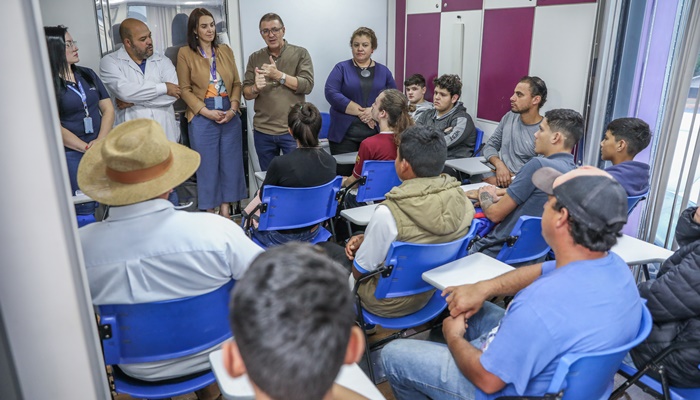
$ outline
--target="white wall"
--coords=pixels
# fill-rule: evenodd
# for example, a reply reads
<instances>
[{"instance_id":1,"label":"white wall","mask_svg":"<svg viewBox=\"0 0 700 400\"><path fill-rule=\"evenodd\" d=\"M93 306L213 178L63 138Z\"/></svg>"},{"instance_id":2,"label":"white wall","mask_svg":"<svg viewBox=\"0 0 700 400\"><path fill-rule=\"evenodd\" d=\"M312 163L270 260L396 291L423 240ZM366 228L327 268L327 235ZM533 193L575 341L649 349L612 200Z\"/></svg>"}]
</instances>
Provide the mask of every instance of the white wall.
<instances>
[{"instance_id":1,"label":"white wall","mask_svg":"<svg viewBox=\"0 0 700 400\"><path fill-rule=\"evenodd\" d=\"M101 56L94 1L84 0L38 0L41 11L41 15L43 22L43 26L48 26L63 25L67 27L74 40L79 42L79 48L80 66L88 67L99 72L99 63Z\"/></svg>"}]
</instances>

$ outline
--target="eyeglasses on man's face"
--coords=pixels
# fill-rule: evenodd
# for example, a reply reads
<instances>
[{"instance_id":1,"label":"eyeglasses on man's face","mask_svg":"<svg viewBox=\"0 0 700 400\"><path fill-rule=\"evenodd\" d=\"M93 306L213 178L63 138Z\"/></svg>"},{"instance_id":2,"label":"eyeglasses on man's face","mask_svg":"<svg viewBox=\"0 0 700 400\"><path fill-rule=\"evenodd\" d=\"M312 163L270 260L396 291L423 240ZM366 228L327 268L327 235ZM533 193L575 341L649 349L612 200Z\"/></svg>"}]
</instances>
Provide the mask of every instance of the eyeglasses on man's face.
<instances>
[{"instance_id":1,"label":"eyeglasses on man's face","mask_svg":"<svg viewBox=\"0 0 700 400\"><path fill-rule=\"evenodd\" d=\"M267 29L263 29L259 32L264 36L266 36L270 34L271 33L274 35L276 35L285 28L283 27L273 27L275 28Z\"/></svg>"},{"instance_id":2,"label":"eyeglasses on man's face","mask_svg":"<svg viewBox=\"0 0 700 400\"><path fill-rule=\"evenodd\" d=\"M78 42L79 41L66 41L65 44L67 49L70 49L77 48Z\"/></svg>"}]
</instances>

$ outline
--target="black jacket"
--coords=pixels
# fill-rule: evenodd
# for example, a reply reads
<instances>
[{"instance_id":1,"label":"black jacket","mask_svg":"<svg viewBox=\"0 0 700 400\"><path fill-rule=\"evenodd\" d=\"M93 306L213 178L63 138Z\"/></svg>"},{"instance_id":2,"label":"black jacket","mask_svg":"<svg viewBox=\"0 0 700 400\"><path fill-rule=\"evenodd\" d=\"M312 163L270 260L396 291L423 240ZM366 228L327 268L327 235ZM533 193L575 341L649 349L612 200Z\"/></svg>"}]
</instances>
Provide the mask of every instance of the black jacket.
<instances>
[{"instance_id":1,"label":"black jacket","mask_svg":"<svg viewBox=\"0 0 700 400\"><path fill-rule=\"evenodd\" d=\"M674 341L700 341L700 225L692 219L697 207L691 207L682 212L676 228L676 240L681 247L662 265L656 279L641 283L639 287L641 297L647 299L647 305L652 315L654 324L650 336L640 345L632 350L631 354L636 366L640 367L655 354ZM673 352L663 360L663 364L667 372L671 385L682 387L700 387L700 349L692 348Z\"/></svg>"}]
</instances>

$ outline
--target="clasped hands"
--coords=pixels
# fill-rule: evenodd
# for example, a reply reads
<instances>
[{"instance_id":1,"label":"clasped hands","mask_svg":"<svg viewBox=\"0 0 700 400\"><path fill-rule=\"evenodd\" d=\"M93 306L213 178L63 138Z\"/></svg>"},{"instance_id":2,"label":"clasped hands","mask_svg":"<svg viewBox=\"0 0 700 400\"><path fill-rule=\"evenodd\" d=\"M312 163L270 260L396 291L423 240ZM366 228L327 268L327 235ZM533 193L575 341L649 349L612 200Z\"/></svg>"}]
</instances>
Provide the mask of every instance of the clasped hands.
<instances>
[{"instance_id":1,"label":"clasped hands","mask_svg":"<svg viewBox=\"0 0 700 400\"><path fill-rule=\"evenodd\" d=\"M468 327L468 319L479 311L486 299L487 295L482 289L480 284L478 283L445 288L442 293L447 303L450 314L443 322L443 335L448 342L452 339L462 339L464 336Z\"/></svg>"}]
</instances>

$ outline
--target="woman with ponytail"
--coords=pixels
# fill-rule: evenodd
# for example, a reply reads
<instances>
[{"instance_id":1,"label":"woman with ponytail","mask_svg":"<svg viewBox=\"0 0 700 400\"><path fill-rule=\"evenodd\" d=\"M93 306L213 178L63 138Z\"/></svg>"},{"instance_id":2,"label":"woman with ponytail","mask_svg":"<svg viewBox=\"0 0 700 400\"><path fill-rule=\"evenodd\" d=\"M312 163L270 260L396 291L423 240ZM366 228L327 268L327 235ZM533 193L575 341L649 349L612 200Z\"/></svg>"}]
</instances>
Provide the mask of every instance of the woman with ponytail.
<instances>
[{"instance_id":1,"label":"woman with ponytail","mask_svg":"<svg viewBox=\"0 0 700 400\"><path fill-rule=\"evenodd\" d=\"M400 136L403 131L414 124L413 120L410 116L407 96L395 89L386 89L379 94L371 108L371 116L379 125L380 133L364 140L360 146L357 159L351 175L343 178L343 187L348 186L360 178L364 161L369 160L395 160Z\"/></svg>"},{"instance_id":2,"label":"woman with ponytail","mask_svg":"<svg viewBox=\"0 0 700 400\"><path fill-rule=\"evenodd\" d=\"M297 149L289 153L274 158L269 165L265 179L257 196L261 196L263 188L267 185L290 187L311 187L323 185L336 178L336 162L334 158L320 147L318 138L322 121L319 110L312 103L301 102L293 105L288 115L288 131L297 143ZM253 235L267 247L281 244L291 241L307 241L315 236L318 225L307 227L281 231L259 231L253 228Z\"/></svg>"}]
</instances>

